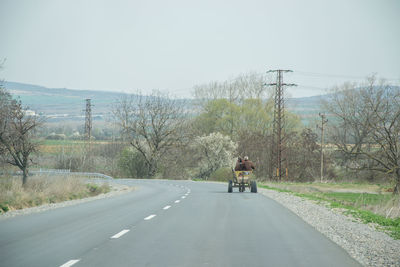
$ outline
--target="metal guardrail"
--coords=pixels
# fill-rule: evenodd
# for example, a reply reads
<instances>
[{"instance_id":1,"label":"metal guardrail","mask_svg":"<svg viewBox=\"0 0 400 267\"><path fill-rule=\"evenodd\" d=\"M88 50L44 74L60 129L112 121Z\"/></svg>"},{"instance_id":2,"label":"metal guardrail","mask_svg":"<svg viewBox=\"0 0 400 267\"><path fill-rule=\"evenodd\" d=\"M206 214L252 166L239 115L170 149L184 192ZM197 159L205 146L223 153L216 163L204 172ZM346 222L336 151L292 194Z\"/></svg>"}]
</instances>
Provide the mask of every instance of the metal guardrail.
<instances>
[{"instance_id":1,"label":"metal guardrail","mask_svg":"<svg viewBox=\"0 0 400 267\"><path fill-rule=\"evenodd\" d=\"M69 172L68 175L81 176L87 177L90 178L98 178L109 179L113 179L113 177L103 174L99 173L95 173L79 172Z\"/></svg>"},{"instance_id":2,"label":"metal guardrail","mask_svg":"<svg viewBox=\"0 0 400 267\"><path fill-rule=\"evenodd\" d=\"M38 169L40 170L35 170L29 171L29 175L47 174L58 175L59 175L80 176L90 178L92 178L113 179L113 177L101 173L81 172L71 172L70 170L66 170L60 169L61 170L55 169ZM0 176L1 174L14 175L22 175L22 171L18 171L16 172L0 172Z\"/></svg>"},{"instance_id":3,"label":"metal guardrail","mask_svg":"<svg viewBox=\"0 0 400 267\"><path fill-rule=\"evenodd\" d=\"M56 173L54 172L61 173L70 173L70 169L44 169L40 168L39 171L41 173Z\"/></svg>"}]
</instances>

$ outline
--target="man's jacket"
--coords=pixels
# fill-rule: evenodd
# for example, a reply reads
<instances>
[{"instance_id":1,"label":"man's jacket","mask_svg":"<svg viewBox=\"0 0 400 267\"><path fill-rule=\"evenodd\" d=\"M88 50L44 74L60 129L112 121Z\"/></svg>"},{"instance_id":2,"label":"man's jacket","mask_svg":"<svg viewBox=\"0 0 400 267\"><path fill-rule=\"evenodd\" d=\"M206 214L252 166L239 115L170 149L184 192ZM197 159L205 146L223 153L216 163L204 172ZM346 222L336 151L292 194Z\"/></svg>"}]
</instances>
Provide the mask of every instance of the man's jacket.
<instances>
[{"instance_id":1,"label":"man's jacket","mask_svg":"<svg viewBox=\"0 0 400 267\"><path fill-rule=\"evenodd\" d=\"M246 171L251 171L256 168L255 167L255 166L251 161L247 160L243 160L242 163L242 164L244 167L243 169Z\"/></svg>"}]
</instances>

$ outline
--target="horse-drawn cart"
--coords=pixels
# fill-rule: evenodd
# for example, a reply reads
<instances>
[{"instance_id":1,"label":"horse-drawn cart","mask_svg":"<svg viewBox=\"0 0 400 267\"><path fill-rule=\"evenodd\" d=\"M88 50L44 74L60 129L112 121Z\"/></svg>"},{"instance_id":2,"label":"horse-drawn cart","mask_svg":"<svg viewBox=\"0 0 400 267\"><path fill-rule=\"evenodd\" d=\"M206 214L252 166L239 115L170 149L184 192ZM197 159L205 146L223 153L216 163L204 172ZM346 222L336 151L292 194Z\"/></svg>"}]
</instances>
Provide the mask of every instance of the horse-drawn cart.
<instances>
[{"instance_id":1,"label":"horse-drawn cart","mask_svg":"<svg viewBox=\"0 0 400 267\"><path fill-rule=\"evenodd\" d=\"M228 185L228 193L232 193L233 192L233 188L237 187L239 188L239 192L244 192L247 186L252 193L257 193L257 186L256 181L255 181L251 179L252 175L252 171L235 171L232 169L233 176L233 180L229 180Z\"/></svg>"}]
</instances>

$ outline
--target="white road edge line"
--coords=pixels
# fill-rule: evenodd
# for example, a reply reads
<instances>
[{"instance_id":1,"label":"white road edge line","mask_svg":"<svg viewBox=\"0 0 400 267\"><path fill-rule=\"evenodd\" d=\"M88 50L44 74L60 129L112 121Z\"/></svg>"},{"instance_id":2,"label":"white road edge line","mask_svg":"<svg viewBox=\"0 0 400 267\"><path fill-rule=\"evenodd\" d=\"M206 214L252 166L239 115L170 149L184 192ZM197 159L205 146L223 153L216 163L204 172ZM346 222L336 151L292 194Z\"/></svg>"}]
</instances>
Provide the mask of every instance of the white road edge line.
<instances>
[{"instance_id":1,"label":"white road edge line","mask_svg":"<svg viewBox=\"0 0 400 267\"><path fill-rule=\"evenodd\" d=\"M145 218L143 219L145 220L149 220L157 216L154 214L149 216Z\"/></svg>"},{"instance_id":2,"label":"white road edge line","mask_svg":"<svg viewBox=\"0 0 400 267\"><path fill-rule=\"evenodd\" d=\"M167 205L169 206L166 206L162 209L165 210L166 210L170 208L172 206Z\"/></svg>"},{"instance_id":3,"label":"white road edge line","mask_svg":"<svg viewBox=\"0 0 400 267\"><path fill-rule=\"evenodd\" d=\"M71 260L60 266L61 267L69 267L80 261L80 259L74 259L72 260Z\"/></svg>"},{"instance_id":4,"label":"white road edge line","mask_svg":"<svg viewBox=\"0 0 400 267\"><path fill-rule=\"evenodd\" d=\"M175 203L179 203L180 201L181 200L176 200Z\"/></svg>"},{"instance_id":5,"label":"white road edge line","mask_svg":"<svg viewBox=\"0 0 400 267\"><path fill-rule=\"evenodd\" d=\"M120 232L111 237L111 238L115 239L120 237L130 231L131 230L125 229Z\"/></svg>"}]
</instances>

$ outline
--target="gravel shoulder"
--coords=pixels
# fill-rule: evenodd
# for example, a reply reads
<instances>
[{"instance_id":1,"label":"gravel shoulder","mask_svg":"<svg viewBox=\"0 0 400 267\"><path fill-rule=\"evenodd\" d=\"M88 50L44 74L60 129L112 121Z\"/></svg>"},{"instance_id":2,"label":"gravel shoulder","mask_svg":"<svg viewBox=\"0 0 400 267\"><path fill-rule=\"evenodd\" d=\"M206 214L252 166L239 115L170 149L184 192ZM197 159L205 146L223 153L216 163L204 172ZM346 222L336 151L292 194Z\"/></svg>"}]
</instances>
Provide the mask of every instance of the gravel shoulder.
<instances>
[{"instance_id":1,"label":"gravel shoulder","mask_svg":"<svg viewBox=\"0 0 400 267\"><path fill-rule=\"evenodd\" d=\"M86 198L78 199L71 200L57 203L52 203L46 204L39 206L18 210L14 210L1 214L0 215L0 221L17 216L25 215L44 211L58 208L70 206L82 203L115 196L126 193L130 192L136 189L136 188L132 186L128 186L115 183L109 183L110 188L111 188L110 192L104 194L100 194L96 196ZM100 184L105 182L97 181L93 181Z\"/></svg>"},{"instance_id":2,"label":"gravel shoulder","mask_svg":"<svg viewBox=\"0 0 400 267\"><path fill-rule=\"evenodd\" d=\"M260 188L257 190L262 194L276 201L293 212L305 221L344 249L355 259L364 266L400 266L400 240L395 240L386 234L375 229L374 225L360 223L350 216L345 215L339 210L331 209L321 204L286 193Z\"/></svg>"}]
</instances>

